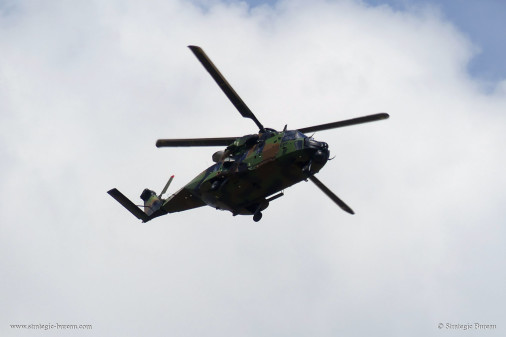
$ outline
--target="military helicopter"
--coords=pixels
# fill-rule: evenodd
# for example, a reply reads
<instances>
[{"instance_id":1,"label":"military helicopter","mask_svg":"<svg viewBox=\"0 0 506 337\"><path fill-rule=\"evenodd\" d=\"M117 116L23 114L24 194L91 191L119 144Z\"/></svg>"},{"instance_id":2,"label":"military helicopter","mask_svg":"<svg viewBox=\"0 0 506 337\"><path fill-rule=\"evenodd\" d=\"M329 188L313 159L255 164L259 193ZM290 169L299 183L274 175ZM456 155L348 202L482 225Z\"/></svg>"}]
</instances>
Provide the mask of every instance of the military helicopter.
<instances>
[{"instance_id":1,"label":"military helicopter","mask_svg":"<svg viewBox=\"0 0 506 337\"><path fill-rule=\"evenodd\" d=\"M266 209L272 201L284 195L284 189L302 181L310 180L346 213L354 214L353 210L321 182L315 176L329 160L329 151L327 143L314 140L308 133L381 120L389 118L388 113L381 113L330 123L290 130L286 126L280 131L264 127L235 91L200 47L189 45L190 49L243 117L251 119L259 129L258 133L237 137L177 139L159 139L155 144L160 147L226 146L224 150L217 151L212 156L214 163L182 188L167 198L162 198L175 176L170 178L160 194L145 188L140 197L144 201L143 210L136 205L114 187L107 192L136 217L144 222L169 213L179 212L207 205L217 209L230 211L234 215L253 215L253 221L258 222L262 217L262 211Z\"/></svg>"}]
</instances>

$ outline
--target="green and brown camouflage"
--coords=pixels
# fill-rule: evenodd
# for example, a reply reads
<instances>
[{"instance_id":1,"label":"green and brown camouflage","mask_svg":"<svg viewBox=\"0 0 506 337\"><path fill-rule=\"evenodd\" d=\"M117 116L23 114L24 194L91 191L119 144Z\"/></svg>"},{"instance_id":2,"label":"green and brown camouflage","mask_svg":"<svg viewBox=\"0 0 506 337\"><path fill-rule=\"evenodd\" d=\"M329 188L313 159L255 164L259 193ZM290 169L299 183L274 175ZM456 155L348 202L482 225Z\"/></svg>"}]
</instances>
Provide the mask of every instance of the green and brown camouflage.
<instances>
[{"instance_id":1,"label":"green and brown camouflage","mask_svg":"<svg viewBox=\"0 0 506 337\"><path fill-rule=\"evenodd\" d=\"M178 209L171 209L171 199L185 191L188 207L194 202L195 207L208 205L217 209L227 210L235 214L252 214L267 207L269 203L268 197L277 193L294 184L307 179L309 175L317 173L327 162L329 155L327 144L315 141L296 130L278 132L270 128L258 134L245 136L237 139L223 151L219 151L221 157L219 161L202 172L173 196L164 201L159 211L159 215L176 211ZM152 205L147 210L151 213L156 201L151 201ZM157 197L154 191L151 196Z\"/></svg>"},{"instance_id":2,"label":"green and brown camouflage","mask_svg":"<svg viewBox=\"0 0 506 337\"><path fill-rule=\"evenodd\" d=\"M261 211L268 207L269 203L283 195L283 190L301 181L309 179L324 193L342 209L350 214L354 214L353 210L348 206L319 180L314 175L319 172L329 159L329 151L326 143L317 141L303 134L386 119L390 115L382 113L292 130L286 130L286 125L282 132L264 127L222 75L200 47L189 45L190 49L243 117L253 120L259 129L259 133L238 137L167 139L159 139L156 143L156 147L226 146L225 150L216 152L211 156L215 164L209 167L178 191L165 199L161 197L171 182L171 177L158 197L154 191L145 189L141 195L144 205L144 212L115 188L107 192L136 217L144 222L165 214L183 211L207 205L217 209L230 211L233 215L242 214L253 214L253 221L259 221L262 216Z\"/></svg>"}]
</instances>

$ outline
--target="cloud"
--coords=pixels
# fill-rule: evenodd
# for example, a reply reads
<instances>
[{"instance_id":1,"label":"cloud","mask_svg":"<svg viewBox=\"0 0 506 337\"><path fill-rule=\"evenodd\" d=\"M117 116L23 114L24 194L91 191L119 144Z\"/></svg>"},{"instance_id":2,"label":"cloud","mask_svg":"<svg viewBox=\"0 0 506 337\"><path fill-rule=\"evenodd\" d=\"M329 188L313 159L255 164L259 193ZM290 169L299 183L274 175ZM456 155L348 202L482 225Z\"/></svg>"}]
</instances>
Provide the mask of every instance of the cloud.
<instances>
[{"instance_id":1,"label":"cloud","mask_svg":"<svg viewBox=\"0 0 506 337\"><path fill-rule=\"evenodd\" d=\"M476 50L471 42L432 8L414 11L395 11L385 6L372 8L356 1L284 1L252 8L241 2L118 2L74 4L55 2L42 6L26 0L2 12L0 23L0 81L1 229L2 323L6 335L18 334L8 324L54 323L93 324L93 334L154 335L337 335L435 335L438 322L500 324L504 322L502 283L504 276L504 200L504 90L485 95L465 71ZM104 192L115 185L134 200L145 186L159 191L171 173L177 176L171 188L179 188L211 163L212 149L155 149L156 138L232 136L255 132L254 123L241 117L186 47L189 43L201 45L264 125L278 129L312 125L383 111L391 113L389 121L318 133L314 137L327 142L336 158L318 176L358 213L354 216L345 215L313 185L304 182L291 188L265 212L261 222L207 208L160 218L141 225Z\"/></svg>"}]
</instances>

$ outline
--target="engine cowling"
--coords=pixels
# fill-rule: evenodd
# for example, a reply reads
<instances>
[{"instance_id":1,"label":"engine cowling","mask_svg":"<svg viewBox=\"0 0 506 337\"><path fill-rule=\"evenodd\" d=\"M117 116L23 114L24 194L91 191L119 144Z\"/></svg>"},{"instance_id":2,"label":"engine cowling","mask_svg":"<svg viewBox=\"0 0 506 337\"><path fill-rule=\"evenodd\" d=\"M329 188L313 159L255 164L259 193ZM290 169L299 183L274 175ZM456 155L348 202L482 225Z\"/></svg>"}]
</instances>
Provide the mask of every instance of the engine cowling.
<instances>
[{"instance_id":1,"label":"engine cowling","mask_svg":"<svg viewBox=\"0 0 506 337\"><path fill-rule=\"evenodd\" d=\"M221 161L222 160L224 155L224 151L221 150L216 152L212 155L212 160L217 163Z\"/></svg>"}]
</instances>

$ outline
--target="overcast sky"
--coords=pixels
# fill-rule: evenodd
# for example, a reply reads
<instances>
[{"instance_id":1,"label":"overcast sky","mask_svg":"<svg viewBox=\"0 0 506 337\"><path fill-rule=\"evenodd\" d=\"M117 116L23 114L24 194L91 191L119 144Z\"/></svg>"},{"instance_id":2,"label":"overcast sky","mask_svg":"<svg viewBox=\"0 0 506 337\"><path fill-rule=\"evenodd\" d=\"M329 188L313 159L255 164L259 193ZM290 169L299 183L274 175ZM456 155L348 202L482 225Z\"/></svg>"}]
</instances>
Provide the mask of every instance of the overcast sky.
<instances>
[{"instance_id":1,"label":"overcast sky","mask_svg":"<svg viewBox=\"0 0 506 337\"><path fill-rule=\"evenodd\" d=\"M472 40L476 54L467 64L468 71L475 81L479 81L489 90L493 90L495 82L502 80L506 77L506 63L502 61L506 56L506 22L504 18L506 10L506 2L498 0L465 1L459 0L362 0L363 3L372 6L387 6L396 11L415 11L430 6L438 11L444 20L448 20L459 29L460 33ZM278 1L272 0L251 0L247 2L253 6L257 6L265 4L274 5Z\"/></svg>"},{"instance_id":2,"label":"overcast sky","mask_svg":"<svg viewBox=\"0 0 506 337\"><path fill-rule=\"evenodd\" d=\"M28 1L0 1L0 334L4 336L67 335L55 329L43 332L13 329L10 324L92 324L93 330L71 333L86 336L497 336L505 335L506 181L505 129L506 87L504 66L487 57L490 36L472 33L458 20L465 8L410 1L408 5L395 1L303 1L254 2L218 1L134 1L40 2ZM265 126L278 129L302 127L385 111L391 115L390 120L316 133L315 138L327 142L334 158L317 177L354 209L357 215L345 214L311 183L301 183L289 189L265 211L261 222L206 207L162 217L143 225L105 192L115 186L137 203L145 186L160 192L170 175L176 174L170 190L175 191L211 164L212 149L156 149L156 138L241 136L256 131L255 124L241 117L186 46L200 44ZM446 324L473 324L473 331L448 329ZM476 330L473 323L497 325L494 330ZM482 3L492 9L493 0Z\"/></svg>"}]
</instances>

